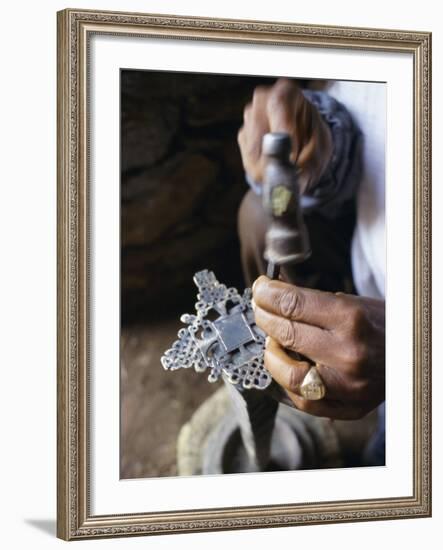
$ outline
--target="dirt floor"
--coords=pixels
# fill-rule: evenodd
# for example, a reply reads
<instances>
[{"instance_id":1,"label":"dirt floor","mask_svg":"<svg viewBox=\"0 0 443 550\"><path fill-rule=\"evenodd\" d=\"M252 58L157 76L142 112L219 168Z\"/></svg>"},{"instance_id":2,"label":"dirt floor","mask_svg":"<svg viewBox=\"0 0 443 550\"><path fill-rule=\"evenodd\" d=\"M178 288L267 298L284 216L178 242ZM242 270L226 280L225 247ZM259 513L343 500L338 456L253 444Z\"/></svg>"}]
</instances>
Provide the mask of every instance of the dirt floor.
<instances>
[{"instance_id":1,"label":"dirt floor","mask_svg":"<svg viewBox=\"0 0 443 550\"><path fill-rule=\"evenodd\" d=\"M183 327L178 314L171 320L160 320L142 325L134 325L122 329L121 348L121 461L120 475L122 479L145 477L176 476L176 441L180 429L201 403L219 387L219 383L212 384L208 382L205 373L198 374L192 369L183 369L173 372L165 371L160 362L160 357L176 338L179 328Z\"/></svg>"},{"instance_id":2,"label":"dirt floor","mask_svg":"<svg viewBox=\"0 0 443 550\"><path fill-rule=\"evenodd\" d=\"M122 479L171 476L177 475L176 443L180 429L191 417L200 404L221 386L221 382L210 384L205 373L196 373L192 368L165 372L159 360L164 351L169 348L175 339L178 331L183 326L177 313L164 320L160 319L140 325L132 325L122 328L121 347L121 460L120 475ZM334 423L343 453L344 466L360 466L358 456L375 427L376 411L359 421L338 421Z\"/></svg>"}]
</instances>

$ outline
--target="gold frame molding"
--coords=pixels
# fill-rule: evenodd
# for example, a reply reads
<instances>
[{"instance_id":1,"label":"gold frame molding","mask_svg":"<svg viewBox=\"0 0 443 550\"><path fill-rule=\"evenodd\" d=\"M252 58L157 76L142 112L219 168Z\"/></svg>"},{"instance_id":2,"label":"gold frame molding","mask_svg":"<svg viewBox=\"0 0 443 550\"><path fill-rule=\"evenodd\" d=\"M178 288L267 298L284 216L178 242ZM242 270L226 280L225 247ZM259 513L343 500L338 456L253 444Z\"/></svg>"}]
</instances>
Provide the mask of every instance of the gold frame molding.
<instances>
[{"instance_id":1,"label":"gold frame molding","mask_svg":"<svg viewBox=\"0 0 443 550\"><path fill-rule=\"evenodd\" d=\"M423 32L320 26L254 21L242 21L175 16L68 9L58 13L58 221L58 339L57 416L58 420L57 535L65 540L101 537L176 533L405 518L431 516L431 154L431 33ZM414 406L413 495L409 497L305 504L266 505L249 507L95 516L90 514L88 480L88 164L88 99L87 95L88 41L96 33L133 36L271 44L301 45L313 47L412 53L414 66L414 231L413 239L414 309Z\"/></svg>"}]
</instances>

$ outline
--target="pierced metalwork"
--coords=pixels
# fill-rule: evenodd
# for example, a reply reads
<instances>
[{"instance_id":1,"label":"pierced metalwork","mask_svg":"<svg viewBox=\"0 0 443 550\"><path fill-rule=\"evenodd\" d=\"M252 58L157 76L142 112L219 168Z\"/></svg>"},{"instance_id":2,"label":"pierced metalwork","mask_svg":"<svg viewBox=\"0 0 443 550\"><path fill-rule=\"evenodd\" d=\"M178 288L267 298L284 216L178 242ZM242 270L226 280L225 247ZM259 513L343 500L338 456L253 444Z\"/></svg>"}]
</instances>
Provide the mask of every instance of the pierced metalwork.
<instances>
[{"instance_id":1,"label":"pierced metalwork","mask_svg":"<svg viewBox=\"0 0 443 550\"><path fill-rule=\"evenodd\" d=\"M194 281L198 288L197 301L195 305L196 315L184 314L180 319L189 326L179 330L178 337L170 349L166 351L161 359L161 363L166 370L174 370L193 367L198 373L210 368L209 382L215 382L223 375L225 379L238 387L264 389L272 382L271 376L264 367L263 359L265 340L265 335L256 324L251 304L251 290L246 288L242 296L234 287L229 288L219 283L212 271L204 270L195 274Z\"/></svg>"}]
</instances>

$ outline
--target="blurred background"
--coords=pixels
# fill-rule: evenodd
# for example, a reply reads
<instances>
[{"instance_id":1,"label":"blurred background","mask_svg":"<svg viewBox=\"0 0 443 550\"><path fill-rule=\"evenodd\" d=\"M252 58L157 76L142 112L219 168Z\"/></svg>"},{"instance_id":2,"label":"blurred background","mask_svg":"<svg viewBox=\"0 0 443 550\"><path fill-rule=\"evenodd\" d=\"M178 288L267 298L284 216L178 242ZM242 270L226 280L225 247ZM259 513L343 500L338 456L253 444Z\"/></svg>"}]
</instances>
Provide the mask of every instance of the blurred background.
<instances>
[{"instance_id":1,"label":"blurred background","mask_svg":"<svg viewBox=\"0 0 443 550\"><path fill-rule=\"evenodd\" d=\"M179 430L201 403L220 386L207 382L207 375L195 373L193 369L165 372L159 358L172 344L180 327L179 316L185 312L193 313L196 299L196 288L192 279L195 272L206 268L214 271L220 282L243 289L236 224L238 206L247 189L237 142L237 133L242 123L244 106L250 101L254 88L261 83L272 84L276 79L250 77L123 70L121 74L121 425L121 478L170 476L176 474L176 443Z\"/></svg>"}]
</instances>

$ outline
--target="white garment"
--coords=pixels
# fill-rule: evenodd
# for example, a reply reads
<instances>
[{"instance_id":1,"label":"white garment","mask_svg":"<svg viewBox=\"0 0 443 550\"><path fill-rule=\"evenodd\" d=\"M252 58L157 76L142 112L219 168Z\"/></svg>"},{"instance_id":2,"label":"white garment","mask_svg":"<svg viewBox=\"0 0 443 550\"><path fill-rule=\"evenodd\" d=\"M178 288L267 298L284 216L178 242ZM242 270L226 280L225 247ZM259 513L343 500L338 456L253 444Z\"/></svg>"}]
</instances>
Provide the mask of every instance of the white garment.
<instances>
[{"instance_id":1,"label":"white garment","mask_svg":"<svg viewBox=\"0 0 443 550\"><path fill-rule=\"evenodd\" d=\"M376 298L385 298L386 251L385 236L385 147L386 125L386 85L382 83L373 83L334 81L326 91L346 107L363 134L363 172L357 198L357 220L352 245L352 266L355 285L360 295Z\"/></svg>"}]
</instances>

